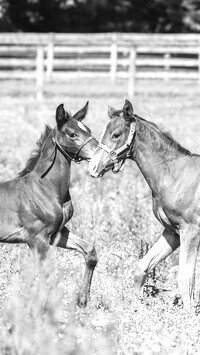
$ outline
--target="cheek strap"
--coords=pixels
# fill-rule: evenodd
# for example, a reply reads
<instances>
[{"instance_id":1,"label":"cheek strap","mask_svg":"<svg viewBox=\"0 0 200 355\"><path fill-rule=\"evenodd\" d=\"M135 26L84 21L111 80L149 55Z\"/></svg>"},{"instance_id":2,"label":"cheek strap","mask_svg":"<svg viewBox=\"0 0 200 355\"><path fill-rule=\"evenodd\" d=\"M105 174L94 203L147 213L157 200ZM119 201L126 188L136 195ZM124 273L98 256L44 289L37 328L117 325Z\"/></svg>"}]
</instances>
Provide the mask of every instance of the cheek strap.
<instances>
[{"instance_id":1,"label":"cheek strap","mask_svg":"<svg viewBox=\"0 0 200 355\"><path fill-rule=\"evenodd\" d=\"M117 162L120 154L124 153L128 148L129 150L131 146L133 141L135 130L135 122L133 122L130 124L130 128L129 133L127 140L122 146L115 150L113 150L107 146L103 143L102 142L103 137L105 133L107 126L110 121L108 121L104 127L102 132L98 146L106 152L107 152L109 156L112 161Z\"/></svg>"}]
</instances>

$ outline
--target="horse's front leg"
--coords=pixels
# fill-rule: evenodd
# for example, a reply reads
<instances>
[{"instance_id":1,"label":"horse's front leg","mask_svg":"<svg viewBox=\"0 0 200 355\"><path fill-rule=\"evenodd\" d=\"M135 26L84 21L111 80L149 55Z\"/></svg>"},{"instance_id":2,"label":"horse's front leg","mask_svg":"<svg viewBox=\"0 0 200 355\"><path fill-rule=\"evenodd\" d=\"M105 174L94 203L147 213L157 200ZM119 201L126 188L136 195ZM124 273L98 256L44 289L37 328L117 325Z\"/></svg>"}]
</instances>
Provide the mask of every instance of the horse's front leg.
<instances>
[{"instance_id":1,"label":"horse's front leg","mask_svg":"<svg viewBox=\"0 0 200 355\"><path fill-rule=\"evenodd\" d=\"M30 233L27 243L29 247L33 253L33 255L37 254L39 257L40 261L44 260L46 257L47 253L49 249L48 233L46 228L44 228L40 233L32 235Z\"/></svg>"},{"instance_id":2,"label":"horse's front leg","mask_svg":"<svg viewBox=\"0 0 200 355\"><path fill-rule=\"evenodd\" d=\"M159 262L164 259L180 246L180 239L179 235L175 232L165 229L162 235L158 240L141 260L138 262L134 277L134 288L136 296L139 296L141 292L142 287L144 284L147 276L150 271L152 271Z\"/></svg>"},{"instance_id":3,"label":"horse's front leg","mask_svg":"<svg viewBox=\"0 0 200 355\"><path fill-rule=\"evenodd\" d=\"M89 243L72 233L65 227L64 227L51 242L51 244L54 244L59 247L67 249L76 250L84 256L85 260L85 266L86 264L83 281L80 289L77 303L80 307L84 307L87 303L88 298L90 291L91 283L94 270L98 260L96 251L94 245Z\"/></svg>"},{"instance_id":4,"label":"horse's front leg","mask_svg":"<svg viewBox=\"0 0 200 355\"><path fill-rule=\"evenodd\" d=\"M178 285L180 293L183 303L185 309L190 310L194 286L194 282L195 268L200 241L200 237L198 228L194 225L189 225L185 229L181 231L180 236L181 243L180 248L179 265L178 278Z\"/></svg>"}]
</instances>

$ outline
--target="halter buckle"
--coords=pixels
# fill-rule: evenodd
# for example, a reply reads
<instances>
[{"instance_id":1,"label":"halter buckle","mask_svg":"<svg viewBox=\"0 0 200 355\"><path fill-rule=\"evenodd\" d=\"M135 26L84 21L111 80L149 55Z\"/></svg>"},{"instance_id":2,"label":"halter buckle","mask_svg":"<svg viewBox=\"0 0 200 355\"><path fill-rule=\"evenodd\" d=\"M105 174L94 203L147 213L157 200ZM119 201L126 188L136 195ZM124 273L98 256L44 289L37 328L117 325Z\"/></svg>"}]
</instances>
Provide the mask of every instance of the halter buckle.
<instances>
[{"instance_id":1,"label":"halter buckle","mask_svg":"<svg viewBox=\"0 0 200 355\"><path fill-rule=\"evenodd\" d=\"M73 161L77 164L80 164L81 160L81 159L77 160L75 160Z\"/></svg>"},{"instance_id":2,"label":"halter buckle","mask_svg":"<svg viewBox=\"0 0 200 355\"><path fill-rule=\"evenodd\" d=\"M115 150L111 150L113 151L110 151L109 155L112 161L113 159L113 161L117 160L118 156Z\"/></svg>"}]
</instances>

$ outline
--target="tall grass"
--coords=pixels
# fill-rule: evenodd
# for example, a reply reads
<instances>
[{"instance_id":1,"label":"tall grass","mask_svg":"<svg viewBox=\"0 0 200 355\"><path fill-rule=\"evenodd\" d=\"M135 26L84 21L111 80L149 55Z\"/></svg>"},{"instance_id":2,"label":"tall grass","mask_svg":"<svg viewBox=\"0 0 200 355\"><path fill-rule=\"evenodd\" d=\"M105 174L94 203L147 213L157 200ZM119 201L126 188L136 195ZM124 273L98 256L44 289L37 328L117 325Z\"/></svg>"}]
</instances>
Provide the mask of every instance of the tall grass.
<instances>
[{"instance_id":1,"label":"tall grass","mask_svg":"<svg viewBox=\"0 0 200 355\"><path fill-rule=\"evenodd\" d=\"M75 213L68 225L69 229L86 239L95 242L99 255L99 262L94 273L90 301L85 310L76 307L76 295L83 276L84 260L77 253L52 248L44 263L39 265L37 258L34 260L27 247L18 245L0 245L0 354L40 355L97 354L105 355L120 354L200 354L199 333L199 316L189 315L180 308L173 305L173 301L176 290L176 279L178 252L159 265L149 281L150 286L154 285L160 292L152 297L152 292L146 292L143 302L136 309L133 291L133 279L136 262L147 247L152 245L162 232L162 227L152 214L151 195L146 183L134 163L127 162L124 171L117 175L109 173L101 179L95 180L88 176L86 163L72 167L71 192ZM82 85L83 98L78 97L65 100L61 95L38 105L31 101L6 98L0 100L1 115L0 138L2 150L0 156L0 178L5 180L14 176L23 166L45 123L55 125L54 116L56 105L64 101L66 107L73 112L84 105L86 96L92 100L86 122L97 136L107 118L107 104L119 108L125 95L124 84L116 89L115 96L102 94L105 87L102 82L99 98L97 91L94 96L92 87ZM155 83L156 86L139 83L135 104L137 113L157 123L161 123L164 128L171 131L181 144L199 153L199 89L187 83L182 87L169 83ZM197 292L199 288L197 280Z\"/></svg>"}]
</instances>

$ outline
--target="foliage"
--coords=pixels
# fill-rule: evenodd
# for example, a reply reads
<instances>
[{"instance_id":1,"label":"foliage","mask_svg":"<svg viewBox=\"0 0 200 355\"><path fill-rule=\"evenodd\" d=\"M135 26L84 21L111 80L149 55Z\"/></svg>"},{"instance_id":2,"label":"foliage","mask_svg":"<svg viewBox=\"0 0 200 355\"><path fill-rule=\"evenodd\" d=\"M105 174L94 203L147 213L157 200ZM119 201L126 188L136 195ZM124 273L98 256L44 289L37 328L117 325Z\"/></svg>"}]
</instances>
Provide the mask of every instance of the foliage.
<instances>
[{"instance_id":1,"label":"foliage","mask_svg":"<svg viewBox=\"0 0 200 355\"><path fill-rule=\"evenodd\" d=\"M99 1L95 0L7 0L1 0L0 5L1 16L0 19L0 30L40 32L106 32L110 31L123 32L172 32L199 31L199 0L103 0Z\"/></svg>"},{"instance_id":2,"label":"foliage","mask_svg":"<svg viewBox=\"0 0 200 355\"><path fill-rule=\"evenodd\" d=\"M10 31L13 27L13 25L10 20L8 8L9 7L8 0L0 0L0 32L5 31Z\"/></svg>"},{"instance_id":3,"label":"foliage","mask_svg":"<svg viewBox=\"0 0 200 355\"><path fill-rule=\"evenodd\" d=\"M191 31L198 32L200 31L200 1L198 0L188 0L183 2L184 5L186 10L186 15L184 19L185 26Z\"/></svg>"}]
</instances>

